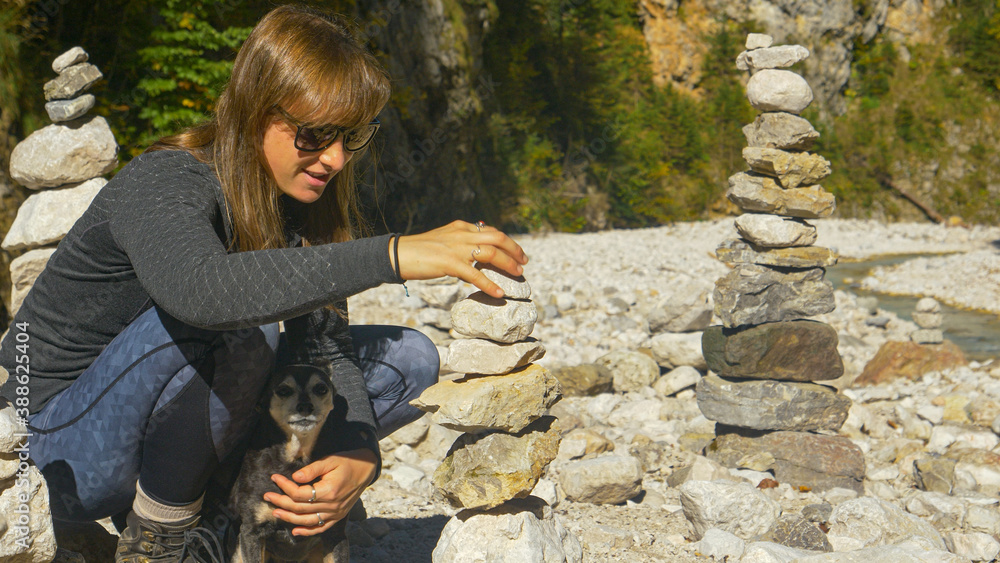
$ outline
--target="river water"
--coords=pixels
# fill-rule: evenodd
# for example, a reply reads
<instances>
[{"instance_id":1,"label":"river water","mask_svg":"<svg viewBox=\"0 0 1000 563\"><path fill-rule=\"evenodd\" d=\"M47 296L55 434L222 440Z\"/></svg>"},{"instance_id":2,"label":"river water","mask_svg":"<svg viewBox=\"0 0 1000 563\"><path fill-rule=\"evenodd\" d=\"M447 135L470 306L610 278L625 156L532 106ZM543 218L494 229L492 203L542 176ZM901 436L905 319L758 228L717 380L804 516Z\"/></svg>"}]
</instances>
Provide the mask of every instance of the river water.
<instances>
[{"instance_id":1,"label":"river water","mask_svg":"<svg viewBox=\"0 0 1000 563\"><path fill-rule=\"evenodd\" d=\"M985 360L1000 357L1000 316L988 313L959 309L942 304L944 336L959 346L970 360ZM858 295L871 295L877 297L880 308L892 312L902 318L912 321L912 314L919 297L901 296L875 293L861 289L857 284L875 267L895 265L922 256L912 255L887 256L860 262L843 262L827 269L826 279L830 280L835 288L852 292Z\"/></svg>"}]
</instances>

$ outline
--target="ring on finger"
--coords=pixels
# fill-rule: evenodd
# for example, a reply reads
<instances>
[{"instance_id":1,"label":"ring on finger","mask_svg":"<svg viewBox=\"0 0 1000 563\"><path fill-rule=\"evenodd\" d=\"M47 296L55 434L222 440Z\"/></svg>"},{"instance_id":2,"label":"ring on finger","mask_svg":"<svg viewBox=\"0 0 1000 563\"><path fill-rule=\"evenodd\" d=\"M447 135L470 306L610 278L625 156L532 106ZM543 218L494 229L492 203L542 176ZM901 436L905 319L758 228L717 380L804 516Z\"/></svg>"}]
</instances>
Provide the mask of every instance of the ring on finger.
<instances>
[{"instance_id":1,"label":"ring on finger","mask_svg":"<svg viewBox=\"0 0 1000 563\"><path fill-rule=\"evenodd\" d=\"M318 519L317 527L320 527L324 525L326 523L325 522L320 514L321 513L316 513L316 515Z\"/></svg>"},{"instance_id":2,"label":"ring on finger","mask_svg":"<svg viewBox=\"0 0 1000 563\"><path fill-rule=\"evenodd\" d=\"M479 245L477 245L475 249L471 251L471 253L473 260L478 260L478 256L480 255L482 251Z\"/></svg>"},{"instance_id":3,"label":"ring on finger","mask_svg":"<svg viewBox=\"0 0 1000 563\"><path fill-rule=\"evenodd\" d=\"M312 491L311 498L307 501L310 503L314 503L316 499L316 490L314 486L310 485Z\"/></svg>"},{"instance_id":4,"label":"ring on finger","mask_svg":"<svg viewBox=\"0 0 1000 563\"><path fill-rule=\"evenodd\" d=\"M486 226L486 225L484 221L480 220L481 221L478 221L474 224L479 232L480 231Z\"/></svg>"}]
</instances>

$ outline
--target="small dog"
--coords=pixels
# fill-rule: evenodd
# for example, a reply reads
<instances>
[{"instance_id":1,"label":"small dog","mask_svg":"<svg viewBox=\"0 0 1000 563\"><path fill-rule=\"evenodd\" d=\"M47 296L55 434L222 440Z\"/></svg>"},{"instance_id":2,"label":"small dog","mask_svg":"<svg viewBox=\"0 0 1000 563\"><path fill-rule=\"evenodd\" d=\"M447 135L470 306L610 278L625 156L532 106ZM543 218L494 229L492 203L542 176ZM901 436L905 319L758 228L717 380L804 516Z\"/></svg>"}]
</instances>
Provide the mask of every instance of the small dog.
<instances>
[{"instance_id":1,"label":"small dog","mask_svg":"<svg viewBox=\"0 0 1000 563\"><path fill-rule=\"evenodd\" d=\"M283 494L271 479L271 475L277 473L288 477L309 463L320 432L334 407L335 390L327 372L320 366L297 364L285 366L276 370L263 400L270 416L263 415L245 457L231 496L231 504L240 517L239 544L232 559L233 563L263 563L270 561L322 563L348 563L349 547L345 533L346 518L322 534L315 536L292 536L291 531L294 526L272 516L274 506L262 499L267 491Z\"/></svg>"}]
</instances>

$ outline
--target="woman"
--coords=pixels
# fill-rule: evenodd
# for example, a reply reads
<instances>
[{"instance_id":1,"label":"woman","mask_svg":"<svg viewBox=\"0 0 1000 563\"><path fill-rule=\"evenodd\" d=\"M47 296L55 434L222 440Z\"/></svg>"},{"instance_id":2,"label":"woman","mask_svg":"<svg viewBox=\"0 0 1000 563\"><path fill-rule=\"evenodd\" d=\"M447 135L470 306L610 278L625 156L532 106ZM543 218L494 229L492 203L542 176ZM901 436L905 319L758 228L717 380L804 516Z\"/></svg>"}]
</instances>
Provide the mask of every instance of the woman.
<instances>
[{"instance_id":1,"label":"woman","mask_svg":"<svg viewBox=\"0 0 1000 563\"><path fill-rule=\"evenodd\" d=\"M381 284L454 275L499 298L503 291L472 266L475 261L487 262L518 276L528 258L512 239L490 227L459 222L422 234L351 239L356 217L353 160L378 131L377 115L389 98L389 81L377 61L334 19L306 8L283 6L264 16L240 50L211 122L160 141L114 176L62 242L21 307L0 350L0 363L12 374L30 372L31 454L50 484L53 517L81 522L128 512L116 561L187 560L209 478L252 428L253 409L277 360L329 365L335 388L346 403L343 426L328 454L291 476L273 476L283 494L268 494L274 516L295 525L294 534L320 534L344 517L379 471L378 439L420 415L406 403L437 379L437 350L416 331L387 327L347 327L346 297ZM19 395L13 376L1 393L13 402Z\"/></svg>"}]
</instances>

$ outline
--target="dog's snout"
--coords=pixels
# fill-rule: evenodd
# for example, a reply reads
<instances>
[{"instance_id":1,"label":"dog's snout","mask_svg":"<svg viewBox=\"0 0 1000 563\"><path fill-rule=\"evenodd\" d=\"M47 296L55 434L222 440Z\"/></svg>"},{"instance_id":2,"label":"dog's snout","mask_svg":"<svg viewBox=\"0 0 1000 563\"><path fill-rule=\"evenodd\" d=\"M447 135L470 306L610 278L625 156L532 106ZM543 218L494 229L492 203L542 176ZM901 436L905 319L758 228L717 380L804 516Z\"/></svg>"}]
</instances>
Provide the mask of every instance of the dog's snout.
<instances>
[{"instance_id":1,"label":"dog's snout","mask_svg":"<svg viewBox=\"0 0 1000 563\"><path fill-rule=\"evenodd\" d=\"M311 415L314 411L314 407L311 402L304 401L300 401L297 405L296 409L298 414L305 416Z\"/></svg>"}]
</instances>

